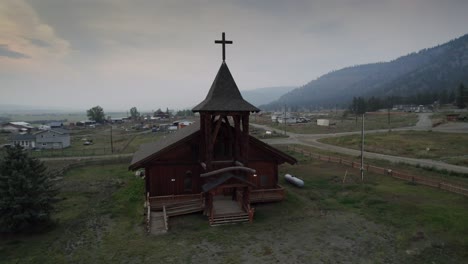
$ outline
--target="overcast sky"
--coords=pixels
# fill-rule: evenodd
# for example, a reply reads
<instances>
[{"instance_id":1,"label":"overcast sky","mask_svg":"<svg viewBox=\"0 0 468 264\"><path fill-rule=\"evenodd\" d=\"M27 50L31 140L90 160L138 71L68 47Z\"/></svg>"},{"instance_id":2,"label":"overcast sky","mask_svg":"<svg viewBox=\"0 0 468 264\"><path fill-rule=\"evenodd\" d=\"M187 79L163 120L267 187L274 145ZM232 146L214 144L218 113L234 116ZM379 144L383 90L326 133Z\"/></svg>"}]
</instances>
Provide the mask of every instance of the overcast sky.
<instances>
[{"instance_id":1,"label":"overcast sky","mask_svg":"<svg viewBox=\"0 0 468 264\"><path fill-rule=\"evenodd\" d=\"M391 60L408 53L440 44L468 33L468 0L324 0L320 1L248 0L227 1L213 0L198 1L114 0L0 0L0 104L16 104L84 109L100 104L106 110L127 110L132 106L148 110L163 108L179 109L191 107L204 99L221 63L221 45L214 45L214 39L220 39L222 31L235 44L227 46L227 62L240 90L274 86L301 86L327 72L352 65Z\"/></svg>"}]
</instances>

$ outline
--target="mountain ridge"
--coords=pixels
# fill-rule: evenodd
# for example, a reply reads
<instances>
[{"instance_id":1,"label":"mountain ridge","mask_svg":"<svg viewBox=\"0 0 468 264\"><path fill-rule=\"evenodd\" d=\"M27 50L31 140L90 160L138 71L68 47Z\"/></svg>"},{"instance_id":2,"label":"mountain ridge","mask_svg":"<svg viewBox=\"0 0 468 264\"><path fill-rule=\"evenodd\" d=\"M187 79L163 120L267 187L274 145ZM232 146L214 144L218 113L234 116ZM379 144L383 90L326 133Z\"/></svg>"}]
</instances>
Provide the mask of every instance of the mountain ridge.
<instances>
[{"instance_id":1,"label":"mountain ridge","mask_svg":"<svg viewBox=\"0 0 468 264\"><path fill-rule=\"evenodd\" d=\"M262 105L262 109L270 110L279 108L285 105L309 108L347 106L354 96L370 97L409 96L414 96L419 93L437 92L443 90L448 92L454 90L460 82L468 83L468 33L449 42L402 56L388 62L371 63L353 66L330 72L319 77L296 89L289 92L270 104Z\"/></svg>"},{"instance_id":2,"label":"mountain ridge","mask_svg":"<svg viewBox=\"0 0 468 264\"><path fill-rule=\"evenodd\" d=\"M268 87L258 88L250 90L244 90L240 91L244 99L250 103L258 107L260 105L267 104L272 102L278 99L283 95L297 87L295 86L276 86L274 87Z\"/></svg>"}]
</instances>

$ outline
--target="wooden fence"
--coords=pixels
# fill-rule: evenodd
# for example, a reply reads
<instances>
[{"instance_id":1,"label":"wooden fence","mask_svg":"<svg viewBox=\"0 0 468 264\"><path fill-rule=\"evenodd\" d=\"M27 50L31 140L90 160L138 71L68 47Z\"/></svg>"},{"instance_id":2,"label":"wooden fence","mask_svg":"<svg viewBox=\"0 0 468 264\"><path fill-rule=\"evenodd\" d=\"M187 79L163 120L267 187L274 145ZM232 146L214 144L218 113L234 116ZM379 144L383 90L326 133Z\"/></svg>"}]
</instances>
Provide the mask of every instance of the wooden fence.
<instances>
[{"instance_id":1,"label":"wooden fence","mask_svg":"<svg viewBox=\"0 0 468 264\"><path fill-rule=\"evenodd\" d=\"M52 149L32 150L28 150L28 152L31 157L40 158L64 157L77 157L90 156L109 155L119 153L115 148L113 153L111 148L100 148L78 149L74 149L67 148L63 149Z\"/></svg>"},{"instance_id":2,"label":"wooden fence","mask_svg":"<svg viewBox=\"0 0 468 264\"><path fill-rule=\"evenodd\" d=\"M468 197L468 188L461 186L432 179L421 176L417 176L404 173L396 171L392 169L379 167L368 164L363 165L364 170L370 172L382 175L390 176L398 179L420 184L463 195ZM306 157L308 157L322 161L338 163L347 166L354 168L360 169L361 165L360 162L357 162L337 157L313 153L294 146L287 146L287 150L299 153Z\"/></svg>"},{"instance_id":3,"label":"wooden fence","mask_svg":"<svg viewBox=\"0 0 468 264\"><path fill-rule=\"evenodd\" d=\"M94 165L120 164L125 163L123 164L127 164L131 161L129 157L116 157L114 158L103 159L95 160L80 160L78 159L73 161L72 160L70 164L65 164L63 167L49 170L49 173L54 176L57 177L63 176L65 173L72 169L82 167Z\"/></svg>"}]
</instances>

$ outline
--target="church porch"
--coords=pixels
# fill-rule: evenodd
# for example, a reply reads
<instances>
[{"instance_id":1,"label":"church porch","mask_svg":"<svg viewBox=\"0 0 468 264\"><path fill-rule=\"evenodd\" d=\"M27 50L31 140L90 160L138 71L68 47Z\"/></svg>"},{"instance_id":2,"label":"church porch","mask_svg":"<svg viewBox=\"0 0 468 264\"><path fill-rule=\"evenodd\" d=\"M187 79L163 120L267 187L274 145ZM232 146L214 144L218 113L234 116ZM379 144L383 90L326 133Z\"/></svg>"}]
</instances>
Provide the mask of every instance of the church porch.
<instances>
[{"instance_id":1,"label":"church porch","mask_svg":"<svg viewBox=\"0 0 468 264\"><path fill-rule=\"evenodd\" d=\"M214 226L228 224L247 222L251 223L253 221L254 209L250 207L249 203L246 207L240 198L240 200L234 200L229 196L217 195L213 197L211 209L208 213L210 226Z\"/></svg>"}]
</instances>

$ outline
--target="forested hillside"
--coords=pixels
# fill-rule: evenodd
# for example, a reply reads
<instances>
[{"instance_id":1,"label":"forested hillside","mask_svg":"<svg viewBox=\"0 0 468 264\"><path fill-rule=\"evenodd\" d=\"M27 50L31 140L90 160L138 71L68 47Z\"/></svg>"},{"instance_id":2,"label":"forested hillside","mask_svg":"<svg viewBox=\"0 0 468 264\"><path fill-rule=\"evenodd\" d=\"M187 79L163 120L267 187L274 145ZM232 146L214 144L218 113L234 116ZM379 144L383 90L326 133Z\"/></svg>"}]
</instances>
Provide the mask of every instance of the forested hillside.
<instances>
[{"instance_id":1,"label":"forested hillside","mask_svg":"<svg viewBox=\"0 0 468 264\"><path fill-rule=\"evenodd\" d=\"M355 96L367 97L392 98L393 103L409 103L422 104L431 103L435 100L448 101L455 91L460 83L468 84L468 34L442 45L412 53L389 62L374 63L350 67L328 73L284 95L275 102L262 106L265 110L279 108L284 105L308 108L343 106L347 107Z\"/></svg>"},{"instance_id":2,"label":"forested hillside","mask_svg":"<svg viewBox=\"0 0 468 264\"><path fill-rule=\"evenodd\" d=\"M261 88L250 90L245 90L241 91L243 98L252 104L256 106L267 104L279 99L281 96L289 92L295 88L297 87L287 86L283 86L281 87L271 87Z\"/></svg>"}]
</instances>

